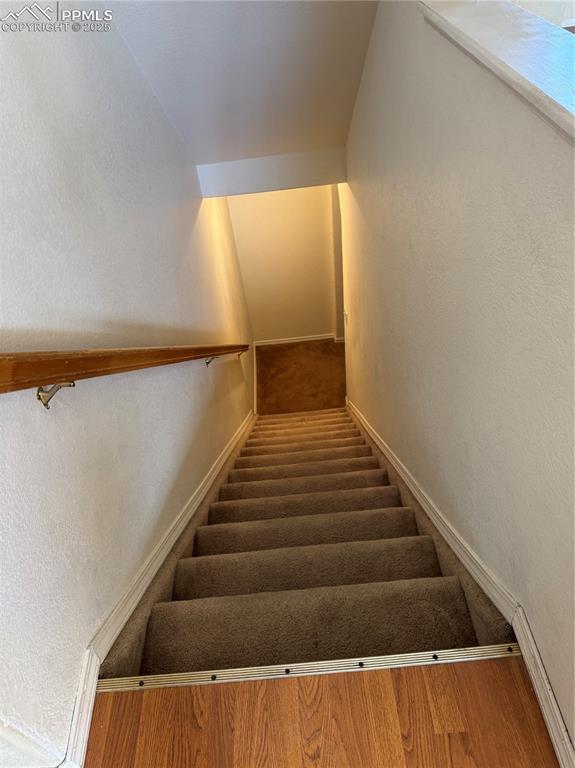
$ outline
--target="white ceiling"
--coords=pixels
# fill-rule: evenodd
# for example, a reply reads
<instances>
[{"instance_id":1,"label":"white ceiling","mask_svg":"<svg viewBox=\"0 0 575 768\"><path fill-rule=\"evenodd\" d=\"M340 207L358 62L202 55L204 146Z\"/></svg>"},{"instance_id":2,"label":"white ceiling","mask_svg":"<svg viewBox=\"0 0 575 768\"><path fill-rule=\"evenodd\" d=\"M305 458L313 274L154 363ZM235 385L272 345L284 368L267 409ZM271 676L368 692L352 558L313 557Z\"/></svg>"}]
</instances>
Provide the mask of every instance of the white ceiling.
<instances>
[{"instance_id":1,"label":"white ceiling","mask_svg":"<svg viewBox=\"0 0 575 768\"><path fill-rule=\"evenodd\" d=\"M238 0L231 2L224 0L174 2L162 0L114 4L115 21L180 136L187 145L195 163L208 163L342 146L345 142L377 4L373 2L264 1Z\"/></svg>"}]
</instances>

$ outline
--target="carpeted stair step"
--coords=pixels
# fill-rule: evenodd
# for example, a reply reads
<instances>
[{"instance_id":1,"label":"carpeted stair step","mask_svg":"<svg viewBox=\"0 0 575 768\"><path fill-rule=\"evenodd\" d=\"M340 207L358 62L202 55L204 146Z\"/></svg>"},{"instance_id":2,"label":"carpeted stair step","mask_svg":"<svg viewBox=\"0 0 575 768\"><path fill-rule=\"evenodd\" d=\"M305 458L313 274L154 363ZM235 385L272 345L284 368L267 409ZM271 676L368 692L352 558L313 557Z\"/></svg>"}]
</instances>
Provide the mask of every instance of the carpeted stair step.
<instances>
[{"instance_id":1,"label":"carpeted stair step","mask_svg":"<svg viewBox=\"0 0 575 768\"><path fill-rule=\"evenodd\" d=\"M276 418L272 420L262 421L261 418L256 419L254 426L256 428L287 428L301 424L314 425L334 423L353 420L348 412L329 414L324 416L304 417Z\"/></svg>"},{"instance_id":2,"label":"carpeted stair step","mask_svg":"<svg viewBox=\"0 0 575 768\"><path fill-rule=\"evenodd\" d=\"M282 465L304 464L310 462L321 462L334 460L373 456L372 448L364 444L347 447L328 448L281 453L276 453L251 456L241 456L236 459L235 465L236 469L255 468Z\"/></svg>"},{"instance_id":3,"label":"carpeted stair step","mask_svg":"<svg viewBox=\"0 0 575 768\"><path fill-rule=\"evenodd\" d=\"M190 557L179 560L176 572L173 600L186 600L228 595L235 595L312 588L316 587L412 579L442 576L431 536L416 535L412 537L326 544L199 557Z\"/></svg>"},{"instance_id":4,"label":"carpeted stair step","mask_svg":"<svg viewBox=\"0 0 575 768\"><path fill-rule=\"evenodd\" d=\"M154 606L149 620L142 665L142 674L156 674L244 667L335 659L364 657L474 646L477 642L462 589L457 577L435 577L392 582L345 585L159 603Z\"/></svg>"},{"instance_id":5,"label":"carpeted stair step","mask_svg":"<svg viewBox=\"0 0 575 768\"><path fill-rule=\"evenodd\" d=\"M240 552L355 541L417 536L418 532L414 514L410 508L391 508L329 513L214 525L203 525L196 530L193 549L194 556L201 556Z\"/></svg>"},{"instance_id":6,"label":"carpeted stair step","mask_svg":"<svg viewBox=\"0 0 575 768\"><path fill-rule=\"evenodd\" d=\"M261 437L253 438L249 437L245 444L246 449L258 446L272 446L288 442L312 442L326 440L344 439L353 437L357 437L361 434L355 426L332 432L305 432L300 434L292 435L269 437Z\"/></svg>"},{"instance_id":7,"label":"carpeted stair step","mask_svg":"<svg viewBox=\"0 0 575 768\"><path fill-rule=\"evenodd\" d=\"M255 432L267 432L277 430L283 430L309 428L309 429L340 425L343 424L352 424L354 423L349 416L343 415L335 418L316 420L295 420L284 423L276 423L262 424L256 423L252 430Z\"/></svg>"},{"instance_id":8,"label":"carpeted stair step","mask_svg":"<svg viewBox=\"0 0 575 768\"><path fill-rule=\"evenodd\" d=\"M346 407L314 411L308 411L278 414L259 415L257 419L257 424L266 423L283 422L293 420L304 420L327 419L335 417L333 416L349 415Z\"/></svg>"},{"instance_id":9,"label":"carpeted stair step","mask_svg":"<svg viewBox=\"0 0 575 768\"><path fill-rule=\"evenodd\" d=\"M275 445L262 446L262 445L248 447L248 445L241 450L241 456L248 456L269 455L277 453L290 453L298 451L304 451L324 449L343 448L355 446L365 445L364 437L359 436L358 437L340 438L335 438L313 441L313 449L310 441L300 441Z\"/></svg>"},{"instance_id":10,"label":"carpeted stair step","mask_svg":"<svg viewBox=\"0 0 575 768\"><path fill-rule=\"evenodd\" d=\"M334 414L330 416L321 418L296 418L272 421L267 421L263 422L258 420L254 423L253 428L263 430L301 428L306 426L311 427L320 427L323 425L354 422L348 414L344 413L342 414Z\"/></svg>"},{"instance_id":11,"label":"carpeted stair step","mask_svg":"<svg viewBox=\"0 0 575 768\"><path fill-rule=\"evenodd\" d=\"M241 469L232 470L227 478L230 483L240 483L294 477L301 477L359 471L360 470L377 469L379 465L378 459L373 456L312 462Z\"/></svg>"},{"instance_id":12,"label":"carpeted stair step","mask_svg":"<svg viewBox=\"0 0 575 768\"><path fill-rule=\"evenodd\" d=\"M210 488L208 522L191 531L167 567L161 590L162 599L171 593L171 602L154 603L160 595L157 587L147 601L127 654L122 645L118 652L128 675L138 668L141 675L201 671L279 664L282 671L295 663L378 656L474 646L481 642L505 642L513 635L501 617L493 619L490 606L474 591L464 570L454 566L432 527L411 508L402 507L401 493L390 481L376 454L344 407L327 410L260 416L220 490L218 502ZM490 631L493 621L506 625L501 632Z\"/></svg>"},{"instance_id":13,"label":"carpeted stair step","mask_svg":"<svg viewBox=\"0 0 575 768\"><path fill-rule=\"evenodd\" d=\"M357 430L356 424L350 421L340 422L333 424L314 426L308 425L295 427L274 429L269 428L252 430L249 439L266 439L276 437L285 437L289 438L312 434L326 434L351 430Z\"/></svg>"},{"instance_id":14,"label":"carpeted stair step","mask_svg":"<svg viewBox=\"0 0 575 768\"><path fill-rule=\"evenodd\" d=\"M209 522L215 524L281 517L322 514L329 512L336 512L401 506L400 496L397 487L388 485L381 485L373 487L278 496L251 499L244 499L215 502L210 505Z\"/></svg>"},{"instance_id":15,"label":"carpeted stair step","mask_svg":"<svg viewBox=\"0 0 575 768\"><path fill-rule=\"evenodd\" d=\"M309 493L321 491L337 491L345 489L369 487L388 484L387 471L377 468L372 469L332 474L262 480L250 482L228 483L221 486L219 499L222 501L240 499L251 499Z\"/></svg>"}]
</instances>

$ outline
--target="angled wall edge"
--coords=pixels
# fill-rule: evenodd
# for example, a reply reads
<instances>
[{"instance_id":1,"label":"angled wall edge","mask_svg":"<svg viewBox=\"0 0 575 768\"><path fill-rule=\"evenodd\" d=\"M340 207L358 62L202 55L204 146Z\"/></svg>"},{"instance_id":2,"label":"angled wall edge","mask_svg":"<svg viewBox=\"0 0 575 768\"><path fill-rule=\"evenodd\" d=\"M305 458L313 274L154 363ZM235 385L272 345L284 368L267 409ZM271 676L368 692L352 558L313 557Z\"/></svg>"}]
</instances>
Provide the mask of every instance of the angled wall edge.
<instances>
[{"instance_id":1,"label":"angled wall edge","mask_svg":"<svg viewBox=\"0 0 575 768\"><path fill-rule=\"evenodd\" d=\"M202 197L215 197L245 194L295 188L336 184L346 180L346 151L344 147L260 157L216 163L196 165Z\"/></svg>"},{"instance_id":2,"label":"angled wall edge","mask_svg":"<svg viewBox=\"0 0 575 768\"><path fill-rule=\"evenodd\" d=\"M575 101L572 84L575 58L575 35L507 0L496 2L462 2L422 0L418 6L428 22L447 38L490 70L556 126L573 142L575 138Z\"/></svg>"}]
</instances>

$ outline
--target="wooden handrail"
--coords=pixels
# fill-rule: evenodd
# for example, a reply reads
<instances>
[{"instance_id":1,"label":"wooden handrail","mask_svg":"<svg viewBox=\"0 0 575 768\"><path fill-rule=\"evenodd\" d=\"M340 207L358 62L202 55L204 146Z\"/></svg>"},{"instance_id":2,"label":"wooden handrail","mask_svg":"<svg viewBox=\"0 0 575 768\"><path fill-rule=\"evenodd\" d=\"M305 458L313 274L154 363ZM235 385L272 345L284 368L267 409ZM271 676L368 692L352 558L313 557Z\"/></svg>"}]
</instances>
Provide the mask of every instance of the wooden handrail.
<instances>
[{"instance_id":1,"label":"wooden handrail","mask_svg":"<svg viewBox=\"0 0 575 768\"><path fill-rule=\"evenodd\" d=\"M0 394L29 388L127 372L147 368L178 363L198 359L209 359L233 353L241 354L249 349L248 343L234 345L143 347L30 352L21 352L0 354Z\"/></svg>"}]
</instances>

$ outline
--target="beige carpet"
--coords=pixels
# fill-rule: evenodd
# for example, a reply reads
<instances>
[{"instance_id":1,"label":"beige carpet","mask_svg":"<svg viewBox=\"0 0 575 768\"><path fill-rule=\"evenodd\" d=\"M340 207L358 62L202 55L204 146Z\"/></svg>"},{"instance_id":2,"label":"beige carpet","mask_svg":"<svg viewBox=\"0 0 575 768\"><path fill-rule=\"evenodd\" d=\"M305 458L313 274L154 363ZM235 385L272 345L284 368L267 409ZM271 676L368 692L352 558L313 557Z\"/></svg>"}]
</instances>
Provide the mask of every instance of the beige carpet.
<instances>
[{"instance_id":1,"label":"beige carpet","mask_svg":"<svg viewBox=\"0 0 575 768\"><path fill-rule=\"evenodd\" d=\"M345 348L343 343L337 343L332 340L320 340L285 344L260 346L256 348L257 380L257 408L259 414L272 414L325 409L341 407L345 405L346 386L345 377Z\"/></svg>"},{"instance_id":2,"label":"beige carpet","mask_svg":"<svg viewBox=\"0 0 575 768\"><path fill-rule=\"evenodd\" d=\"M142 656L141 675L315 661L457 648L511 641L513 634L508 624L459 565L446 567L445 545L430 531L424 530L397 486L390 484L389 473L344 408L259 418L209 512L207 524L197 528L193 553L178 560L171 599L156 603L151 610Z\"/></svg>"},{"instance_id":3,"label":"beige carpet","mask_svg":"<svg viewBox=\"0 0 575 768\"><path fill-rule=\"evenodd\" d=\"M387 460L343 407L328 410L260 416L242 447L221 472L193 520L178 541L102 665L101 677L177 672L402 653L512 642L513 630L454 555Z\"/></svg>"}]
</instances>

